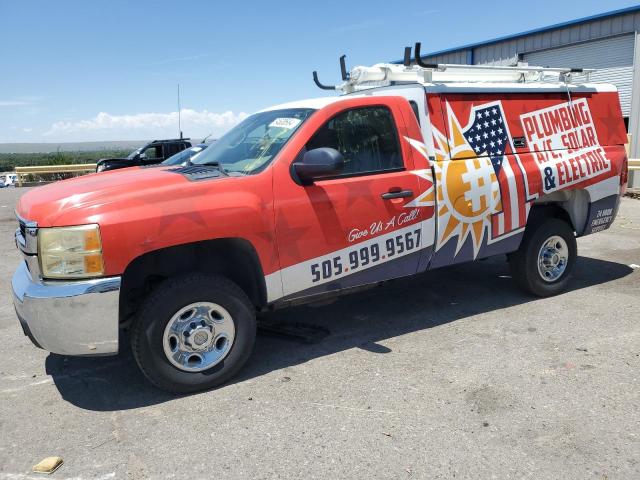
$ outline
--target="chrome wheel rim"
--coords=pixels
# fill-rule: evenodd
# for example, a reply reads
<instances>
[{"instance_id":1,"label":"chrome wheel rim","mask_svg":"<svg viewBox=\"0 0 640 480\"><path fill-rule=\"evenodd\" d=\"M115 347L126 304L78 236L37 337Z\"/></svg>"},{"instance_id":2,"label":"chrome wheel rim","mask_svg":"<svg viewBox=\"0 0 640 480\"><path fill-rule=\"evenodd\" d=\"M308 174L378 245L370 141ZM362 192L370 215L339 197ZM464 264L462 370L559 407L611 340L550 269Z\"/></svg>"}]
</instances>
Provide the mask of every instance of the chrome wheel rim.
<instances>
[{"instance_id":1,"label":"chrome wheel rim","mask_svg":"<svg viewBox=\"0 0 640 480\"><path fill-rule=\"evenodd\" d=\"M233 344L235 336L235 325L232 317L226 309L216 303L206 302L197 302L186 306L177 311L168 322L164 332L163 341L164 353L171 364L181 370L189 372L199 372L210 368L221 362L228 354Z\"/></svg>"},{"instance_id":2,"label":"chrome wheel rim","mask_svg":"<svg viewBox=\"0 0 640 480\"><path fill-rule=\"evenodd\" d=\"M565 271L568 263L569 253L568 247L566 242L561 236L550 236L543 244L539 252L538 261L538 270L539 274L544 281L549 282L555 281L561 277Z\"/></svg>"}]
</instances>

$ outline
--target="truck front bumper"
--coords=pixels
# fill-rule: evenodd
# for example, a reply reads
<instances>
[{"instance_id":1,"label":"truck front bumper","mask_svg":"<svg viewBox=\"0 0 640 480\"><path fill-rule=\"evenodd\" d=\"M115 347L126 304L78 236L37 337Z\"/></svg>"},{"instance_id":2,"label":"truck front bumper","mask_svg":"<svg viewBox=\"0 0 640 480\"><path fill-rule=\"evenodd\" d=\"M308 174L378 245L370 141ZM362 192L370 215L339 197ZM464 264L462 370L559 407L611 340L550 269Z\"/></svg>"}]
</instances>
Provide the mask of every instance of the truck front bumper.
<instances>
[{"instance_id":1,"label":"truck front bumper","mask_svg":"<svg viewBox=\"0 0 640 480\"><path fill-rule=\"evenodd\" d=\"M64 355L109 355L118 353L119 315L119 293L121 281L120 277L114 277L77 281L41 281L33 279L25 262L21 262L12 279L13 300L17 315L25 333L36 346L51 352Z\"/></svg>"}]
</instances>

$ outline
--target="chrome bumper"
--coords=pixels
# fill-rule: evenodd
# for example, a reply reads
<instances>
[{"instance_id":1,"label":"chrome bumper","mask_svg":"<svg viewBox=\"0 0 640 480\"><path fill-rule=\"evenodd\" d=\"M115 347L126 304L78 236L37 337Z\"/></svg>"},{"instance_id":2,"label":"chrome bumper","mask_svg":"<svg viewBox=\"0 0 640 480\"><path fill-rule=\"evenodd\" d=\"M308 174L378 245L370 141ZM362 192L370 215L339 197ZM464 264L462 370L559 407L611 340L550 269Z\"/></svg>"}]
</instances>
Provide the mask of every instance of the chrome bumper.
<instances>
[{"instance_id":1,"label":"chrome bumper","mask_svg":"<svg viewBox=\"0 0 640 480\"><path fill-rule=\"evenodd\" d=\"M118 349L120 277L115 277L78 281L58 282L33 279L25 262L21 262L12 279L13 300L17 315L25 333L35 345L48 351L64 355L103 355L116 354Z\"/></svg>"}]
</instances>

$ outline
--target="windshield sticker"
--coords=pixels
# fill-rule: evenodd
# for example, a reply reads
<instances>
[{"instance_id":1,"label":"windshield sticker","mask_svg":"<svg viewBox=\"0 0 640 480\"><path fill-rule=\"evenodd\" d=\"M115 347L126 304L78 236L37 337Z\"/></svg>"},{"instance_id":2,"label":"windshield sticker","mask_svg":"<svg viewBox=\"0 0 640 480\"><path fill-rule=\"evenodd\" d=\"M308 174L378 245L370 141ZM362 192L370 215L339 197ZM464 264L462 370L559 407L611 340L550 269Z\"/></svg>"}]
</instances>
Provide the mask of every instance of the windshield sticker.
<instances>
[{"instance_id":1,"label":"windshield sticker","mask_svg":"<svg viewBox=\"0 0 640 480\"><path fill-rule=\"evenodd\" d=\"M277 118L269 124L269 127L274 127L286 129L292 129L300 124L301 120L296 118Z\"/></svg>"}]
</instances>

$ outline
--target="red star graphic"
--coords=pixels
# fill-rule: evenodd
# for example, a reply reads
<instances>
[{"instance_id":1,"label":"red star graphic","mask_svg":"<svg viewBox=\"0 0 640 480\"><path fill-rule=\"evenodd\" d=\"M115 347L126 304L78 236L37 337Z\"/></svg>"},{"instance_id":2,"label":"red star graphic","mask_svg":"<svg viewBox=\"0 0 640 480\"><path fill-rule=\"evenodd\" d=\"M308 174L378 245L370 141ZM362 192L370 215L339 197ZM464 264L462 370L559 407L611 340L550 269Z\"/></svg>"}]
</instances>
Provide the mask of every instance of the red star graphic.
<instances>
[{"instance_id":1,"label":"red star graphic","mask_svg":"<svg viewBox=\"0 0 640 480\"><path fill-rule=\"evenodd\" d=\"M302 260L302 255L298 247L299 244L304 238L305 233L311 228L307 226L297 227L291 226L287 218L281 210L278 210L276 216L276 229L278 240L278 244L280 247L280 259L281 265L298 262Z\"/></svg>"}]
</instances>

